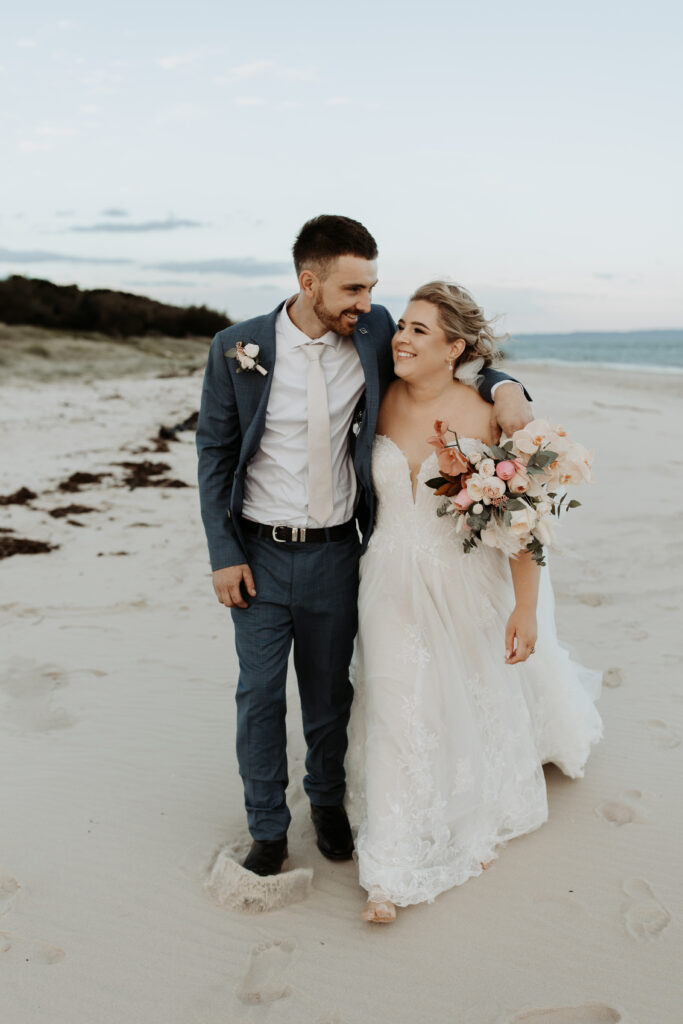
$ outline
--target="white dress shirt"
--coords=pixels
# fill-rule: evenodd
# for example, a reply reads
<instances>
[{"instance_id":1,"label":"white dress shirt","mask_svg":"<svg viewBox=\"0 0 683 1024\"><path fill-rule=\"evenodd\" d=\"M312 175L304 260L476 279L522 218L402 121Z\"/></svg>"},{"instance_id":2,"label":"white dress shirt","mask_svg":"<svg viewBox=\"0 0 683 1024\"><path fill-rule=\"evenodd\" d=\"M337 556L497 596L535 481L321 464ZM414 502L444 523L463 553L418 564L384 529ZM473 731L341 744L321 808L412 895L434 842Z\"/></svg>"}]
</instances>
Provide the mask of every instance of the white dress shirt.
<instances>
[{"instance_id":1,"label":"white dress shirt","mask_svg":"<svg viewBox=\"0 0 683 1024\"><path fill-rule=\"evenodd\" d=\"M275 327L276 355L263 435L257 452L247 466L242 514L247 519L269 525L281 524L296 527L317 527L321 525L308 516L308 425L307 386L308 360L301 346L313 343L324 343L321 364L327 386L331 440L332 474L334 502L332 514L324 525L331 526L345 523L353 517L356 500L357 484L349 446L349 436L353 414L365 386L364 373L353 341L331 332L313 340L297 328L287 312L291 299L278 314Z\"/></svg>"}]
</instances>

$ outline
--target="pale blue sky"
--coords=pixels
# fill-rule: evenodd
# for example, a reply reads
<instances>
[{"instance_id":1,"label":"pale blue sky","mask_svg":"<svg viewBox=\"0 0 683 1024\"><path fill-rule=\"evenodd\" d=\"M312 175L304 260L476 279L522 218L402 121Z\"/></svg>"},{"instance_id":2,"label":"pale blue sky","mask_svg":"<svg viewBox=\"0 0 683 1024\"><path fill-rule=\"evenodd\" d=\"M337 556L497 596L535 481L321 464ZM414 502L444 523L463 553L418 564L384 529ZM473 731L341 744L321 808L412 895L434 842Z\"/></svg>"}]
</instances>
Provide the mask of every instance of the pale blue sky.
<instances>
[{"instance_id":1,"label":"pale blue sky","mask_svg":"<svg viewBox=\"0 0 683 1024\"><path fill-rule=\"evenodd\" d=\"M375 298L399 313L411 288L441 275L461 282L512 331L683 327L680 182L683 178L683 143L679 126L683 81L681 5L674 2L472 3L304 3L118 2L99 9L91 3L48 4L42 0L0 15L1 164L0 275L19 273L88 286L118 287L174 302L209 303L236 318L267 311L296 287L288 253L302 221L320 212L341 213L363 220L380 246L380 281Z\"/></svg>"}]
</instances>

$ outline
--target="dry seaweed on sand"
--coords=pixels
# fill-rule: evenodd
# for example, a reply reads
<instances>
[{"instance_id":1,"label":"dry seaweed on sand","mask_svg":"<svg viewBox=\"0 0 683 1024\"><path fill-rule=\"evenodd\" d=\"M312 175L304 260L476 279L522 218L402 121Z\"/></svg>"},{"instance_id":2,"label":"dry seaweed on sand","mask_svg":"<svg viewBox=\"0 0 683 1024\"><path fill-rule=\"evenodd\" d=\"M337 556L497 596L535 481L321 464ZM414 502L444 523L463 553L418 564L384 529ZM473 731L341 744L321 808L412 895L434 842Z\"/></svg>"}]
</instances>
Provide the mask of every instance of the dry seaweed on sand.
<instances>
[{"instance_id":1,"label":"dry seaweed on sand","mask_svg":"<svg viewBox=\"0 0 683 1024\"><path fill-rule=\"evenodd\" d=\"M83 486L99 483L106 477L112 476L108 473L73 472L69 478L58 485L58 489L63 492L72 493L80 491Z\"/></svg>"},{"instance_id":2,"label":"dry seaweed on sand","mask_svg":"<svg viewBox=\"0 0 683 1024\"><path fill-rule=\"evenodd\" d=\"M15 493L8 495L0 496L0 505L25 505L37 497L37 494L26 487L21 487Z\"/></svg>"},{"instance_id":3,"label":"dry seaweed on sand","mask_svg":"<svg viewBox=\"0 0 683 1024\"><path fill-rule=\"evenodd\" d=\"M122 481L132 490L141 487L181 488L188 486L185 482L162 475L170 470L171 466L164 462L155 463L146 460L142 462L122 462L117 464L128 470Z\"/></svg>"},{"instance_id":4,"label":"dry seaweed on sand","mask_svg":"<svg viewBox=\"0 0 683 1024\"><path fill-rule=\"evenodd\" d=\"M53 509L49 510L48 514L54 518L65 518L72 515L82 515L84 514L98 511L97 509L88 506L76 504L69 504L71 505L57 507Z\"/></svg>"},{"instance_id":5,"label":"dry seaweed on sand","mask_svg":"<svg viewBox=\"0 0 683 1024\"><path fill-rule=\"evenodd\" d=\"M34 554L47 553L60 547L46 542L10 536L2 536L0 539L0 559L7 558L17 554Z\"/></svg>"}]
</instances>

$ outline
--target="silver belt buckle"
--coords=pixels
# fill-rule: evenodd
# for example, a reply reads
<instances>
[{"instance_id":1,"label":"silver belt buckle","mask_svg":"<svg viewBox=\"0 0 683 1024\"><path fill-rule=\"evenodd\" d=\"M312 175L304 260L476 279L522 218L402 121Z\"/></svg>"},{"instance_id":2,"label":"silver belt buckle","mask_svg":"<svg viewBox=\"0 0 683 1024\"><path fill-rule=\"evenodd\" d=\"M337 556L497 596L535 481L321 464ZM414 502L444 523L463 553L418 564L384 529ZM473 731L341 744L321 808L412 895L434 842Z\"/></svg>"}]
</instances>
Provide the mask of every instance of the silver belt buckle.
<instances>
[{"instance_id":1,"label":"silver belt buckle","mask_svg":"<svg viewBox=\"0 0 683 1024\"><path fill-rule=\"evenodd\" d=\"M287 541L278 537L277 534L278 529L291 529L291 543L301 542L305 542L307 530L306 528L287 527L285 524L279 524L272 527L272 539L278 543L286 543Z\"/></svg>"}]
</instances>

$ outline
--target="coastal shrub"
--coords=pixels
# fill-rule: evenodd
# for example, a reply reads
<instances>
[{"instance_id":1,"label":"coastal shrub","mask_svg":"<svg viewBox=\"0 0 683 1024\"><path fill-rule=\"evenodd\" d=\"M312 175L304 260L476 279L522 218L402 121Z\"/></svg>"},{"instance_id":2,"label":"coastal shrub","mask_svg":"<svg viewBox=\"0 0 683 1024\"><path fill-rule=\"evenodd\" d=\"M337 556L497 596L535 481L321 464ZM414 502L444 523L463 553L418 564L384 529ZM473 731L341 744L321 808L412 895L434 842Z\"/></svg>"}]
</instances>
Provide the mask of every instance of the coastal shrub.
<instances>
[{"instance_id":1,"label":"coastal shrub","mask_svg":"<svg viewBox=\"0 0 683 1024\"><path fill-rule=\"evenodd\" d=\"M155 334L176 337L209 337L233 323L226 314L201 306L178 307L130 293L106 289L81 289L75 285L64 286L45 280L13 275L0 282L0 323L38 326L53 329L100 333L115 337L125 337Z\"/></svg>"}]
</instances>

